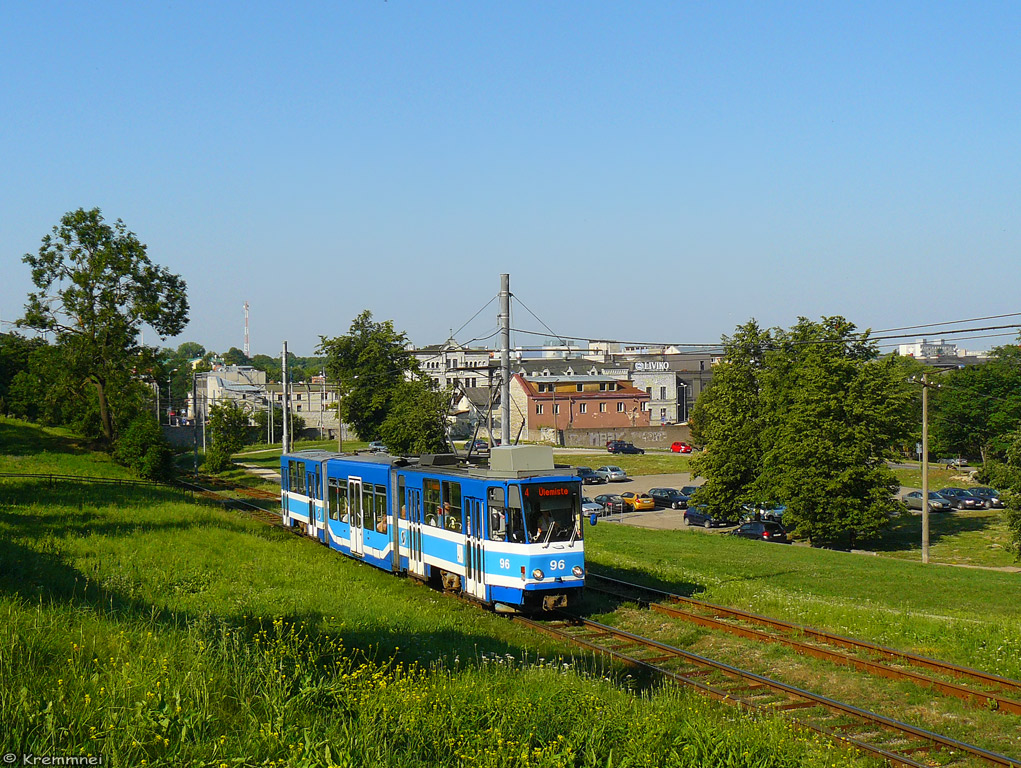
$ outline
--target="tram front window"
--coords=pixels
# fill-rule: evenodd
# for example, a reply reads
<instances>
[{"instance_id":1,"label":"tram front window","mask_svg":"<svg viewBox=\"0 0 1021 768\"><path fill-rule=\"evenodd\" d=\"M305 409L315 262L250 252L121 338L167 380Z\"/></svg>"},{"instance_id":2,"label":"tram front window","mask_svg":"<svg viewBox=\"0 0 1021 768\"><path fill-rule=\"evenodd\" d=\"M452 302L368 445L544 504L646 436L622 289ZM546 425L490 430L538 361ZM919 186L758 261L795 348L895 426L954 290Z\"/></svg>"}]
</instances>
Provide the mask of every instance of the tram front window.
<instances>
[{"instance_id":1,"label":"tram front window","mask_svg":"<svg viewBox=\"0 0 1021 768\"><path fill-rule=\"evenodd\" d=\"M530 539L533 543L550 541L559 542L581 537L580 514L580 491L577 483L543 483L522 485L525 518Z\"/></svg>"}]
</instances>

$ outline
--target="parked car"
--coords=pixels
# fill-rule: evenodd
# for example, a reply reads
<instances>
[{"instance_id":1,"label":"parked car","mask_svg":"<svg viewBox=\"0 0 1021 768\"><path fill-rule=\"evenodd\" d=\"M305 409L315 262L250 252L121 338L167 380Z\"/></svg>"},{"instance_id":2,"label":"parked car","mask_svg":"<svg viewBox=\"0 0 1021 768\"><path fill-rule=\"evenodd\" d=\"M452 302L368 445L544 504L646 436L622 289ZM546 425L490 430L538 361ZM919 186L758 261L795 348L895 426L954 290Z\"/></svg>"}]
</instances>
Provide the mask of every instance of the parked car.
<instances>
[{"instance_id":1,"label":"parked car","mask_svg":"<svg viewBox=\"0 0 1021 768\"><path fill-rule=\"evenodd\" d=\"M656 504L652 497L646 493L637 493L629 491L621 494L620 495L625 504L630 507L632 511L647 511L655 509Z\"/></svg>"},{"instance_id":2,"label":"parked car","mask_svg":"<svg viewBox=\"0 0 1021 768\"><path fill-rule=\"evenodd\" d=\"M388 449L382 441L371 441L368 446L368 451L376 453L389 453Z\"/></svg>"},{"instance_id":3,"label":"parked car","mask_svg":"<svg viewBox=\"0 0 1021 768\"><path fill-rule=\"evenodd\" d=\"M945 498L936 492L929 492L929 511L947 512L951 510L953 506L949 499ZM915 491L904 495L903 500L909 509L922 509L922 491Z\"/></svg>"},{"instance_id":4,"label":"parked car","mask_svg":"<svg viewBox=\"0 0 1021 768\"><path fill-rule=\"evenodd\" d=\"M587 516L593 514L601 514L605 511L603 505L588 497L582 497L582 508L583 514Z\"/></svg>"},{"instance_id":5,"label":"parked car","mask_svg":"<svg viewBox=\"0 0 1021 768\"><path fill-rule=\"evenodd\" d=\"M948 467L953 467L960 468L968 465L968 463L966 459L959 457L955 458L944 458L938 459L935 463L944 465Z\"/></svg>"},{"instance_id":6,"label":"parked car","mask_svg":"<svg viewBox=\"0 0 1021 768\"><path fill-rule=\"evenodd\" d=\"M689 496L674 488L653 488L648 492L657 505L674 509L683 509L688 506Z\"/></svg>"},{"instance_id":7,"label":"parked car","mask_svg":"<svg viewBox=\"0 0 1021 768\"><path fill-rule=\"evenodd\" d=\"M1004 506L1000 492L994 489L986 487L970 488L969 491L971 494L980 498L986 502L986 508L1001 508Z\"/></svg>"},{"instance_id":8,"label":"parked car","mask_svg":"<svg viewBox=\"0 0 1021 768\"><path fill-rule=\"evenodd\" d=\"M726 516L711 512L705 505L698 505L693 507L689 507L684 514L684 520L686 525L699 525L706 528L719 527L725 527L735 525L739 522L731 515Z\"/></svg>"},{"instance_id":9,"label":"parked car","mask_svg":"<svg viewBox=\"0 0 1021 768\"><path fill-rule=\"evenodd\" d=\"M581 466L575 468L578 475L584 484L597 484L606 483L607 479L603 476L598 474L588 466Z\"/></svg>"},{"instance_id":10,"label":"parked car","mask_svg":"<svg viewBox=\"0 0 1021 768\"><path fill-rule=\"evenodd\" d=\"M682 486L680 490L682 494L683 494L689 498L689 506L694 499L693 498L698 490L700 486Z\"/></svg>"},{"instance_id":11,"label":"parked car","mask_svg":"<svg viewBox=\"0 0 1021 768\"><path fill-rule=\"evenodd\" d=\"M610 453L621 454L642 455L646 452L644 450L633 445L632 443L623 441L615 441L608 449Z\"/></svg>"},{"instance_id":12,"label":"parked car","mask_svg":"<svg viewBox=\"0 0 1021 768\"><path fill-rule=\"evenodd\" d=\"M602 506L604 513L623 512L625 507L624 502L620 495L614 494L602 494L595 497L593 501Z\"/></svg>"},{"instance_id":13,"label":"parked car","mask_svg":"<svg viewBox=\"0 0 1021 768\"><path fill-rule=\"evenodd\" d=\"M594 473L604 478L609 482L623 482L628 480L626 472L618 466L614 466L603 466L596 469Z\"/></svg>"},{"instance_id":14,"label":"parked car","mask_svg":"<svg viewBox=\"0 0 1021 768\"><path fill-rule=\"evenodd\" d=\"M606 448L608 452L613 453L616 446L623 444L628 441L615 439L611 439L606 442Z\"/></svg>"},{"instance_id":15,"label":"parked car","mask_svg":"<svg viewBox=\"0 0 1021 768\"><path fill-rule=\"evenodd\" d=\"M765 503L743 505L742 520L770 520L776 522L782 522L783 515L786 510L786 505L779 504L771 502L763 502Z\"/></svg>"},{"instance_id":16,"label":"parked car","mask_svg":"<svg viewBox=\"0 0 1021 768\"><path fill-rule=\"evenodd\" d=\"M959 510L984 508L986 504L985 499L972 495L969 491L962 488L951 487L938 490L937 493L950 501L952 507Z\"/></svg>"},{"instance_id":17,"label":"parked car","mask_svg":"<svg viewBox=\"0 0 1021 768\"><path fill-rule=\"evenodd\" d=\"M693 447L685 441L676 441L671 444L670 449L672 452L684 454L689 454L693 452Z\"/></svg>"},{"instance_id":18,"label":"parked car","mask_svg":"<svg viewBox=\"0 0 1021 768\"><path fill-rule=\"evenodd\" d=\"M488 441L483 439L477 439L473 441L471 440L465 442L463 447L465 451L474 452L481 452L488 451L490 447Z\"/></svg>"},{"instance_id":19,"label":"parked car","mask_svg":"<svg viewBox=\"0 0 1021 768\"><path fill-rule=\"evenodd\" d=\"M736 536L750 539L790 544L786 531L781 524L773 521L750 521L743 524L729 533Z\"/></svg>"}]
</instances>

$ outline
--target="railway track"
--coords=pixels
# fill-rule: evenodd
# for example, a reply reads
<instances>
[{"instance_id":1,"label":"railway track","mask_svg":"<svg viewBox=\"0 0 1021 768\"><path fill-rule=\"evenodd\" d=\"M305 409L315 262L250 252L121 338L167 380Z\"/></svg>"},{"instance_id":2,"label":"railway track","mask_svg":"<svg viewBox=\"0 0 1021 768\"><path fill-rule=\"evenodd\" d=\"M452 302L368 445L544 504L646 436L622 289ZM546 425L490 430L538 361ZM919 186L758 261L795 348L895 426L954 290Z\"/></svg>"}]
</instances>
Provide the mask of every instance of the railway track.
<instances>
[{"instance_id":1,"label":"railway track","mask_svg":"<svg viewBox=\"0 0 1021 768\"><path fill-rule=\"evenodd\" d=\"M229 507L241 510L253 518L272 526L281 526L281 517L279 511L266 509L248 499L279 502L279 494L241 484L232 484L226 487L212 488L188 481L178 480L177 484L203 498L215 501ZM245 493L250 499L225 496L225 493Z\"/></svg>"},{"instance_id":2,"label":"railway track","mask_svg":"<svg viewBox=\"0 0 1021 768\"><path fill-rule=\"evenodd\" d=\"M1004 713L1021 714L1021 682L982 671L804 626L601 576L589 572L587 588L626 599L635 595L650 595L654 600L643 601L650 610L704 627L759 641L784 645L806 655L889 679L909 681L964 701L974 706ZM941 679L916 670L940 673ZM602 583L602 587L592 585L593 580Z\"/></svg>"},{"instance_id":3,"label":"railway track","mask_svg":"<svg viewBox=\"0 0 1021 768\"><path fill-rule=\"evenodd\" d=\"M552 622L541 622L518 616L513 619L538 631L603 654L630 665L643 668L716 699L752 712L769 713L783 712L799 726L896 765L920 768L933 765L978 764L1021 768L1021 761L874 713L682 650L657 641L576 616L562 614L563 619ZM925 757L922 763L916 757Z\"/></svg>"}]
</instances>

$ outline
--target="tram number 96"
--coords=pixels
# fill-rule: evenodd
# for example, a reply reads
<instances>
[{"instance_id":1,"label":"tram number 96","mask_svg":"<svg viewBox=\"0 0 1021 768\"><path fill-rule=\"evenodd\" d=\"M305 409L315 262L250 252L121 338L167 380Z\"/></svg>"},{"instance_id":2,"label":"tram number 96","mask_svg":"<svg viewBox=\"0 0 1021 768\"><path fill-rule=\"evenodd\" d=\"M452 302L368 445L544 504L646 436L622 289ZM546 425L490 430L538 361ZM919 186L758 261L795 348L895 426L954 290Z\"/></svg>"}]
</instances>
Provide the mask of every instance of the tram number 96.
<instances>
[{"instance_id":1,"label":"tram number 96","mask_svg":"<svg viewBox=\"0 0 1021 768\"><path fill-rule=\"evenodd\" d=\"M550 571L565 570L565 561L561 559L562 560L550 560Z\"/></svg>"},{"instance_id":2,"label":"tram number 96","mask_svg":"<svg viewBox=\"0 0 1021 768\"><path fill-rule=\"evenodd\" d=\"M510 569L510 563L509 559L505 558L501 558L499 562L499 566L501 569L508 570Z\"/></svg>"}]
</instances>

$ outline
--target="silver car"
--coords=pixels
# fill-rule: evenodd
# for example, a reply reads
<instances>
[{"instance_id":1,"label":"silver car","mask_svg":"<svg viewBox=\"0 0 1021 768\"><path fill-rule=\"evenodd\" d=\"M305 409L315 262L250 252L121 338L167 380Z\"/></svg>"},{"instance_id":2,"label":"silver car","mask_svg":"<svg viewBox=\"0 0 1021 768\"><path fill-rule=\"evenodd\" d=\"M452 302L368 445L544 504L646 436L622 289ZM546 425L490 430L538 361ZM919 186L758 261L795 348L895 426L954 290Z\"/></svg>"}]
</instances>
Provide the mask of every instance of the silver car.
<instances>
[{"instance_id":1,"label":"silver car","mask_svg":"<svg viewBox=\"0 0 1021 768\"><path fill-rule=\"evenodd\" d=\"M604 511L603 505L595 502L590 497L582 497L582 510L584 515L589 515L593 514L601 515Z\"/></svg>"},{"instance_id":2,"label":"silver car","mask_svg":"<svg viewBox=\"0 0 1021 768\"><path fill-rule=\"evenodd\" d=\"M952 510L952 505L950 501L936 492L929 492L929 510L943 512ZM905 495L903 499L909 509L922 510L922 491L915 491Z\"/></svg>"},{"instance_id":3,"label":"silver car","mask_svg":"<svg viewBox=\"0 0 1021 768\"><path fill-rule=\"evenodd\" d=\"M625 471L619 467L610 465L612 466L603 466L596 469L595 474L604 477L609 482L622 482L627 480L628 478Z\"/></svg>"}]
</instances>

